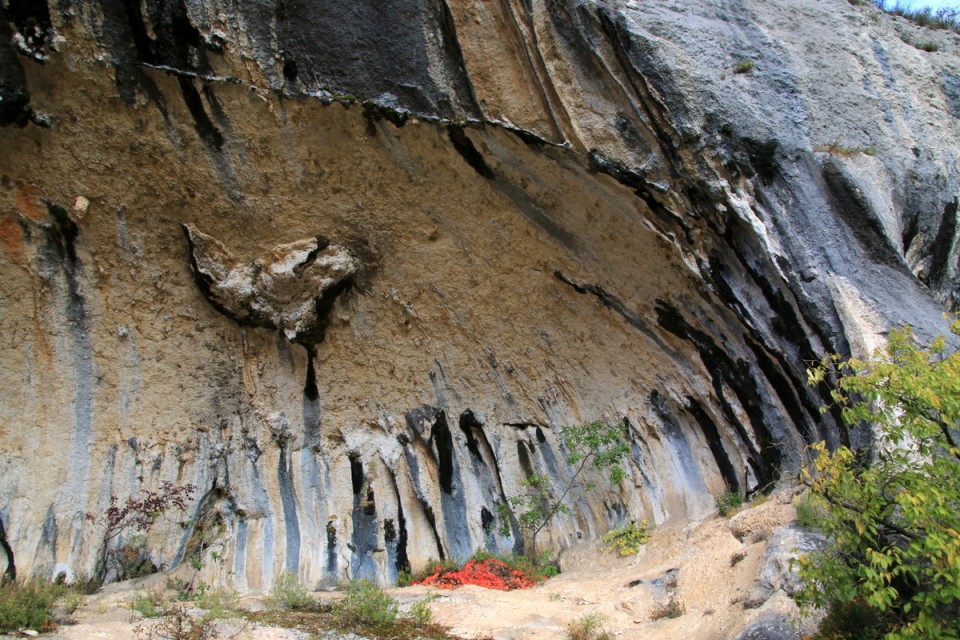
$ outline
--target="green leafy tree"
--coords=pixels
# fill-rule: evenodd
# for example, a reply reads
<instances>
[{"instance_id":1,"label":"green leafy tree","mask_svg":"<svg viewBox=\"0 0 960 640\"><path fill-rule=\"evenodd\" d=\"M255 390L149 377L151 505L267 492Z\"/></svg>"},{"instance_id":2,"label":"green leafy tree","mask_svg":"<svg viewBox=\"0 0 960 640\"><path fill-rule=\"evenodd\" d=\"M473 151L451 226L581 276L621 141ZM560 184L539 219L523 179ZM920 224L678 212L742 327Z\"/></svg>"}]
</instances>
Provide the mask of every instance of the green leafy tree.
<instances>
[{"instance_id":1,"label":"green leafy tree","mask_svg":"<svg viewBox=\"0 0 960 640\"><path fill-rule=\"evenodd\" d=\"M584 425L564 428L561 432L561 438L567 451L566 460L573 470L568 480L556 487L547 476L539 474L530 475L522 484L524 492L518 495L509 497L506 502L498 505L501 535L511 534L511 524L514 517L528 538L529 544L527 551L533 557L537 557L537 535L560 513L566 514L571 511L566 502L567 497L577 489L593 488L584 480L586 471L592 468L606 475L612 484L618 484L623 480L625 473L620 463L629 450L624 438L627 426L623 422L611 425L603 421L595 421Z\"/></svg>"},{"instance_id":2,"label":"green leafy tree","mask_svg":"<svg viewBox=\"0 0 960 640\"><path fill-rule=\"evenodd\" d=\"M832 358L809 372L811 385L823 382L831 370L841 376L832 396L848 426L875 425L876 438L870 457L842 446L831 453L823 442L812 447L814 458L802 477L822 511L821 529L829 536L829 547L800 559L800 574L806 585L797 597L801 605L829 609L820 638L960 639L960 450L957 430L960 425L960 355L942 336L926 347L918 346L909 328L891 330L887 346L866 360ZM953 323L952 332L960 336L960 321Z\"/></svg>"}]
</instances>

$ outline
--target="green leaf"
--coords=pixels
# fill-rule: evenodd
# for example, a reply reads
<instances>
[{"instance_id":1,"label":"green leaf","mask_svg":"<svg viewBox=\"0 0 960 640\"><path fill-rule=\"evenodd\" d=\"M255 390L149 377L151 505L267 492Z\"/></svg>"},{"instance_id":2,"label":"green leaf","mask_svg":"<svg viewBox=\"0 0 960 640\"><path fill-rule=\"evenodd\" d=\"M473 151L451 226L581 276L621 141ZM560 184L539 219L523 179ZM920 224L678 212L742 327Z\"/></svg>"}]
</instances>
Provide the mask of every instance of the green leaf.
<instances>
[{"instance_id":1,"label":"green leaf","mask_svg":"<svg viewBox=\"0 0 960 640\"><path fill-rule=\"evenodd\" d=\"M822 637L861 637L865 629L853 629L848 636L835 634L834 626L853 602L868 609L881 628L878 637L918 640L922 638L960 638L960 623L956 614L960 592L960 454L957 426L960 418L960 356L953 346L957 341L938 338L925 347L917 343L909 327L890 330L888 344L863 360L829 357L807 374L811 384L833 384L829 397L848 427L872 426L877 434L872 454L840 447L831 452L823 442L810 446L810 463L799 475L817 501L826 505L818 525L832 542L824 550L802 557L797 568L804 585L796 598L803 607L829 607ZM959 318L952 323L953 333L960 335Z\"/></svg>"}]
</instances>

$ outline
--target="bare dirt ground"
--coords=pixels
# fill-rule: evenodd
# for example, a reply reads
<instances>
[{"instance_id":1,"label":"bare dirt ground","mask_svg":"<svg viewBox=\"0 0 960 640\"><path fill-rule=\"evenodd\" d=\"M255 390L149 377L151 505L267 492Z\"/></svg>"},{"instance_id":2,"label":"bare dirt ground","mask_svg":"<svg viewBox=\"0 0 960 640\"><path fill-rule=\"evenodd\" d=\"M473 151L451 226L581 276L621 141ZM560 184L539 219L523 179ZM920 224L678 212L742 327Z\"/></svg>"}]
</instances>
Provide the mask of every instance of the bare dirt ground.
<instances>
[{"instance_id":1,"label":"bare dirt ground","mask_svg":"<svg viewBox=\"0 0 960 640\"><path fill-rule=\"evenodd\" d=\"M744 627L760 619L779 619L793 625L793 637L800 637L804 628L793 601L779 588L762 598L756 597L758 580L765 563L769 566L767 549L771 534L794 520L793 493L784 492L729 517L658 529L638 555L622 558L601 550L597 541L567 550L561 558L563 573L537 587L523 591L501 592L470 586L441 591L429 587L417 586L389 590L400 601L402 610L430 595L435 598L430 605L436 622L451 627L451 633L470 638L493 638L497 640L548 640L568 637L569 625L588 616L599 616L610 636L624 639L701 640L735 638ZM135 627L155 623L143 620L128 606L136 589L144 589L144 583L117 583L86 599L73 616L76 622L44 636L52 640L124 639L137 637ZM221 637L249 640L291 640L307 637L295 630L261 627L235 619L218 622ZM241 607L262 608L262 597L250 596L241 599ZM337 598L337 593L316 593L316 598Z\"/></svg>"}]
</instances>

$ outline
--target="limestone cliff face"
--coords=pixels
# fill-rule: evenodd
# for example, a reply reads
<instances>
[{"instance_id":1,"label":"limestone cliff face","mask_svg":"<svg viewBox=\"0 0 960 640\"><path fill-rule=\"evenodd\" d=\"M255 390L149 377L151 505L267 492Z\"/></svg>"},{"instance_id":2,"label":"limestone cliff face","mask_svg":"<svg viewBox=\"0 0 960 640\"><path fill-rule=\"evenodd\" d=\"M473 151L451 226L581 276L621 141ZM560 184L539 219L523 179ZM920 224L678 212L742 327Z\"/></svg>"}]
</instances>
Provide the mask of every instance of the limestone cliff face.
<instances>
[{"instance_id":1,"label":"limestone cliff face","mask_svg":"<svg viewBox=\"0 0 960 640\"><path fill-rule=\"evenodd\" d=\"M924 335L942 331L941 311L958 296L957 218L960 61L956 34L922 32L905 22L841 0L688 0L640 2L425 0L372 1L72 0L44 3L12 0L0 3L0 318L3 328L0 416L0 528L21 573L90 572L97 540L83 514L167 480L199 486L187 523L160 522L148 545L155 564L174 565L202 540L210 551L204 578L264 590L285 569L314 584L350 576L392 580L400 568L438 557L463 557L476 548L514 549L520 537L497 534L496 506L531 473L567 476L559 429L595 419L628 421L632 453L626 483L575 497L548 535L555 546L600 534L626 516L661 521L705 515L719 491L756 489L797 468L806 442L856 439L819 411L822 390L807 388L804 367L828 352L862 351L889 325L911 321ZM904 41L932 39L941 50L927 54Z\"/></svg>"}]
</instances>

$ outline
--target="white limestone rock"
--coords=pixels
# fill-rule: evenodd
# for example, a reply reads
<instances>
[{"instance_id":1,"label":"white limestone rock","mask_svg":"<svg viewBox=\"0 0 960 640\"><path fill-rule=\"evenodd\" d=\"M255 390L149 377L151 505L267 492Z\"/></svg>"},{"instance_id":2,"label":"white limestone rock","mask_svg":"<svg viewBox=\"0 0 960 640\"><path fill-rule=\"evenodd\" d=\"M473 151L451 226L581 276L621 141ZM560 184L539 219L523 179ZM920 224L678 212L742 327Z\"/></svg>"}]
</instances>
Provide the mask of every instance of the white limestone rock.
<instances>
[{"instance_id":1,"label":"white limestone rock","mask_svg":"<svg viewBox=\"0 0 960 640\"><path fill-rule=\"evenodd\" d=\"M191 250L193 268L198 282L207 298L218 310L240 323L278 329L292 342L313 343L322 341L330 309L336 297L349 288L359 269L359 260L344 246L333 244L321 237L310 238L275 246L262 256L253 259L239 260L220 242L190 225L183 225Z\"/></svg>"}]
</instances>

